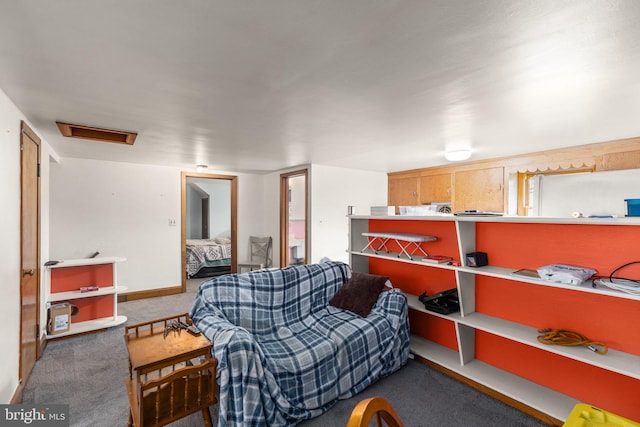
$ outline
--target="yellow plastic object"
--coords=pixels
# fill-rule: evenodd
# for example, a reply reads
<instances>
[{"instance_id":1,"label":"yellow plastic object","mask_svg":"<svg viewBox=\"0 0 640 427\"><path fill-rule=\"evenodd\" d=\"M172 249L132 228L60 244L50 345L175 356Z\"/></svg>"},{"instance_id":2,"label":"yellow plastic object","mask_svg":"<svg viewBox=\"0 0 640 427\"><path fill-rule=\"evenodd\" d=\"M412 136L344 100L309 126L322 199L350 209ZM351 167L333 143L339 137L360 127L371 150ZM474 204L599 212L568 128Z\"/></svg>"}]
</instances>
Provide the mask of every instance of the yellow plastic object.
<instances>
[{"instance_id":1,"label":"yellow plastic object","mask_svg":"<svg viewBox=\"0 0 640 427\"><path fill-rule=\"evenodd\" d=\"M564 427L640 427L640 423L633 421L592 406L587 404L576 404L563 426Z\"/></svg>"}]
</instances>

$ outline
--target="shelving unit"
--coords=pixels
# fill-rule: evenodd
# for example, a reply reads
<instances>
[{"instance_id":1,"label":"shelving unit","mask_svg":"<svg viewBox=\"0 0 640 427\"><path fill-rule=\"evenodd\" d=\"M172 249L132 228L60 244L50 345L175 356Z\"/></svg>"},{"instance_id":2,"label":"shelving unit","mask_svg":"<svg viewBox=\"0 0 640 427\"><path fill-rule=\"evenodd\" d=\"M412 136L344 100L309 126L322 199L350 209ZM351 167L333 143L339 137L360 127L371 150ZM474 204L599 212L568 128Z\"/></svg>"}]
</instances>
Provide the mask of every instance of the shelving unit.
<instances>
[{"instance_id":1,"label":"shelving unit","mask_svg":"<svg viewBox=\"0 0 640 427\"><path fill-rule=\"evenodd\" d=\"M96 258L63 260L57 264L45 267L47 307L55 303L68 302L79 308L79 313L71 318L70 330L62 333L52 334L47 334L47 338L51 339L104 329L126 323L127 317L117 314L117 293L127 288L117 285L117 263L127 260L121 257L102 257ZM80 288L87 286L98 286L98 291L81 292Z\"/></svg>"},{"instance_id":2,"label":"shelving unit","mask_svg":"<svg viewBox=\"0 0 640 427\"><path fill-rule=\"evenodd\" d=\"M639 259L640 222L637 218L591 219L520 217L460 217L439 215L427 217L390 216L386 217L350 216L350 262L354 271L385 275L408 295L412 333L411 346L413 353L561 421L566 420L575 404L582 401L634 420L640 420L640 406L634 396L640 395L640 342L637 327L640 322L640 296L594 286L591 282L578 286L555 283L513 275L515 270L557 263L590 266L604 274L625 263ZM386 233L416 233L436 236L439 240L429 243L430 254L450 256L455 260L464 260L466 253L480 251L488 253L489 266L477 268L427 263L417 259L399 258L393 248L390 254L361 251L367 244L366 232ZM543 327L575 329L594 340L606 342L610 348L606 355L596 354L583 347L548 346L537 341L538 329ZM427 311L416 295L425 291L430 295L453 287L457 288L461 305L461 312L448 315ZM640 269L630 270L631 277L638 277Z\"/></svg>"}]
</instances>

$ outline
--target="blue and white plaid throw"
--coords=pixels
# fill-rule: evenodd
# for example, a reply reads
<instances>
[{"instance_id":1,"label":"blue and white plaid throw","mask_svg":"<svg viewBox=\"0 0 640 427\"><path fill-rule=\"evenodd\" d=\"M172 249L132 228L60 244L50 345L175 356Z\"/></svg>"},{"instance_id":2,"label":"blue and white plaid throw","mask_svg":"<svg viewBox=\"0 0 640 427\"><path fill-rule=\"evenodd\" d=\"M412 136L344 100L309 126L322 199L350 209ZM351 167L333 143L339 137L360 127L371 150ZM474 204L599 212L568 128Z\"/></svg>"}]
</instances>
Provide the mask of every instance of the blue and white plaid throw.
<instances>
[{"instance_id":1,"label":"blue and white plaid throw","mask_svg":"<svg viewBox=\"0 0 640 427\"><path fill-rule=\"evenodd\" d=\"M329 305L329 301L348 277L348 265L336 262L326 262L320 264L293 266L281 269L222 276L207 281L202 284L191 311L191 317L198 328L214 343L213 354L218 360L218 382L220 386L219 426L291 426L324 413L340 399L346 399L358 393L380 378L397 370L406 363L409 352L408 306L405 295L398 289L382 292L370 314L366 318Z\"/></svg>"}]
</instances>

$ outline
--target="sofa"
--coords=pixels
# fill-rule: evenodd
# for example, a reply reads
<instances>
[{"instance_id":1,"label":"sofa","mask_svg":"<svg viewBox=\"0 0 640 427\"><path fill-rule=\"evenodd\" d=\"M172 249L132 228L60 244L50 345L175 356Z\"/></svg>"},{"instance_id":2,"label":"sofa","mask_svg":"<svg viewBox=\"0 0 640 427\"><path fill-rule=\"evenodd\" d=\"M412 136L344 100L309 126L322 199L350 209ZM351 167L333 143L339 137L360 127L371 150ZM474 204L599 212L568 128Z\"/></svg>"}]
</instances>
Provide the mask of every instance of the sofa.
<instances>
[{"instance_id":1,"label":"sofa","mask_svg":"<svg viewBox=\"0 0 640 427\"><path fill-rule=\"evenodd\" d=\"M295 266L215 277L201 284L190 314L195 324L213 344L212 355L218 359L219 409L218 426L293 426L304 420L321 415L338 401L355 395L377 380L397 370L405 364L409 355L409 331L407 298L400 290L386 288L373 294L370 312L358 314L348 309L337 307L339 297L360 303L366 292L359 291L346 263L328 261L316 264Z\"/></svg>"}]
</instances>

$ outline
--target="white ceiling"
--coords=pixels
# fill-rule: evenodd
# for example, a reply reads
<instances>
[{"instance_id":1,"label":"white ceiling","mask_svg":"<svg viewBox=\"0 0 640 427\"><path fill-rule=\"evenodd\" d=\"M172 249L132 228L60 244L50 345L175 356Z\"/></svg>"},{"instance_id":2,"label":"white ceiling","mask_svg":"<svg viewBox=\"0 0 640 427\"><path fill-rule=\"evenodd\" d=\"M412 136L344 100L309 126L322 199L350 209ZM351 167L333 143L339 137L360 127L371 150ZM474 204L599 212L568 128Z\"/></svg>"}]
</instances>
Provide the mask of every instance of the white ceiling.
<instances>
[{"instance_id":1,"label":"white ceiling","mask_svg":"<svg viewBox=\"0 0 640 427\"><path fill-rule=\"evenodd\" d=\"M445 148L471 147L473 160L630 137L640 136L640 1L590 0L414 0L99 0L0 0L0 87L61 156L191 167L198 163L208 164L211 171L269 171L310 163L387 172L443 164ZM134 147L61 137L54 121L139 132Z\"/></svg>"}]
</instances>

